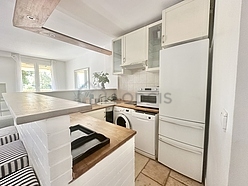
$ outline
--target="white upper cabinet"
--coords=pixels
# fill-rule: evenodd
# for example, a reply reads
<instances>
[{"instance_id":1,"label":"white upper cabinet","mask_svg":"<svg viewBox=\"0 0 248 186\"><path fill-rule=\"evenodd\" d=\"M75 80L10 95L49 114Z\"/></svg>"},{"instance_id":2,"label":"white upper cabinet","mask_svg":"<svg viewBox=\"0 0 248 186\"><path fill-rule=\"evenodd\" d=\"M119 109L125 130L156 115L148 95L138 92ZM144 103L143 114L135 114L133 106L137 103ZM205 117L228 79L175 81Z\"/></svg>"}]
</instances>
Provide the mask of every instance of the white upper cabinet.
<instances>
[{"instance_id":1,"label":"white upper cabinet","mask_svg":"<svg viewBox=\"0 0 248 186\"><path fill-rule=\"evenodd\" d=\"M121 67L122 65L135 64L144 62L144 64L147 60L147 38L148 40L147 31L147 26L142 28L134 31L125 35L114 40L113 41L113 74L131 74L131 70L124 69Z\"/></svg>"},{"instance_id":2,"label":"white upper cabinet","mask_svg":"<svg viewBox=\"0 0 248 186\"><path fill-rule=\"evenodd\" d=\"M163 24L162 31L162 46L164 47L178 43L191 40L203 38L208 38L209 13L210 5L210 0L186 0L162 11L162 17Z\"/></svg>"},{"instance_id":3,"label":"white upper cabinet","mask_svg":"<svg viewBox=\"0 0 248 186\"><path fill-rule=\"evenodd\" d=\"M150 71L159 71L159 53L162 47L161 47L162 29L162 21L159 21L147 26L148 34L148 54L147 69L145 70Z\"/></svg>"},{"instance_id":4,"label":"white upper cabinet","mask_svg":"<svg viewBox=\"0 0 248 186\"><path fill-rule=\"evenodd\" d=\"M137 63L147 61L147 29L148 28L144 27L140 29L139 29L127 34L124 36L125 40L124 44L125 46L125 52L124 63L129 64L133 63Z\"/></svg>"}]
</instances>

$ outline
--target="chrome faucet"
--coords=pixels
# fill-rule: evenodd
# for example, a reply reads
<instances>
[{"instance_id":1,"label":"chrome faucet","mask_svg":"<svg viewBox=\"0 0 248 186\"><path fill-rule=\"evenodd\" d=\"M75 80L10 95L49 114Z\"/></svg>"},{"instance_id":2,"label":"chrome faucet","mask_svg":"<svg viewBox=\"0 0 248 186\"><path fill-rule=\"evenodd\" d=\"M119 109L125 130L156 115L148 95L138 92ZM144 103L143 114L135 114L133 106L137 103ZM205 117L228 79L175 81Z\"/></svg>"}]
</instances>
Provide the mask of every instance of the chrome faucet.
<instances>
[{"instance_id":1,"label":"chrome faucet","mask_svg":"<svg viewBox=\"0 0 248 186\"><path fill-rule=\"evenodd\" d=\"M106 101L106 96L101 94L100 93L98 98L100 102L102 102ZM102 99L105 98L105 100Z\"/></svg>"}]
</instances>

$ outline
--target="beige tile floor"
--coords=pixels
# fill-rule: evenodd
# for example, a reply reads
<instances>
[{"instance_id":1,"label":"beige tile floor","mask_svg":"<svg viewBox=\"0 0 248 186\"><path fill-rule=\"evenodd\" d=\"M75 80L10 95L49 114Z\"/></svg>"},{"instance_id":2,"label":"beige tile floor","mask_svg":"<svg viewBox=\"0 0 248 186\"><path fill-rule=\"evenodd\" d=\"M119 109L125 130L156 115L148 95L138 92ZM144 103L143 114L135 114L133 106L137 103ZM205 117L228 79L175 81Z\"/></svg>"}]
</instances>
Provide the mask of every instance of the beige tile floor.
<instances>
[{"instance_id":1,"label":"beige tile floor","mask_svg":"<svg viewBox=\"0 0 248 186\"><path fill-rule=\"evenodd\" d=\"M142 155L138 153L135 153L135 186L203 186L203 185L193 180L178 173L159 163Z\"/></svg>"}]
</instances>

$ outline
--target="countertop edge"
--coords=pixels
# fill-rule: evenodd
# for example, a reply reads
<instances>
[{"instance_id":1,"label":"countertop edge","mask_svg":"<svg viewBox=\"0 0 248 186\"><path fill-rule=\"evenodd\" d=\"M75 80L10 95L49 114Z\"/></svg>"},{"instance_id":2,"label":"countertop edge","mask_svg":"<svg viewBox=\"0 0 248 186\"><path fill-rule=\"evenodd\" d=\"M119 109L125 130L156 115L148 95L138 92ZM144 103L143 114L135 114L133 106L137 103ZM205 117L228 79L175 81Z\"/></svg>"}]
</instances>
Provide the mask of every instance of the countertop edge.
<instances>
[{"instance_id":1,"label":"countertop edge","mask_svg":"<svg viewBox=\"0 0 248 186\"><path fill-rule=\"evenodd\" d=\"M77 102L49 96L32 93L3 93L3 97L8 108L16 124L22 124L40 120L56 117L64 115L68 115L72 113L81 112L91 111L93 105L82 103Z\"/></svg>"},{"instance_id":2,"label":"countertop edge","mask_svg":"<svg viewBox=\"0 0 248 186\"><path fill-rule=\"evenodd\" d=\"M86 116L81 113L74 113L70 115L71 121L71 126L79 124L83 125L83 126L92 130L98 133L100 133L110 138L110 144L106 146L103 147L89 156L77 163L73 166L73 178L72 182L78 178L93 167L99 162L116 150L121 146L124 144L133 137L136 133L136 131L129 129L101 120L95 118L90 116Z\"/></svg>"},{"instance_id":3,"label":"countertop edge","mask_svg":"<svg viewBox=\"0 0 248 186\"><path fill-rule=\"evenodd\" d=\"M78 178L93 167L99 162L106 157L116 150L121 146L124 144L133 137L136 133L136 131L134 131L134 133L130 135L124 140L121 142L120 142L118 146L116 146L109 151L102 155L102 157L98 158L95 162L95 164L87 165L87 169L85 169L82 171L76 172L78 173L73 172L73 176L74 176L72 181L76 180Z\"/></svg>"},{"instance_id":4,"label":"countertop edge","mask_svg":"<svg viewBox=\"0 0 248 186\"><path fill-rule=\"evenodd\" d=\"M91 111L92 107L91 105L87 105L89 106L84 106L82 111L82 107L78 107L67 109L63 109L54 111L50 111L36 114L14 117L15 120L17 125L26 123L33 122L46 119L57 117L65 115L67 115L78 112L87 112Z\"/></svg>"}]
</instances>

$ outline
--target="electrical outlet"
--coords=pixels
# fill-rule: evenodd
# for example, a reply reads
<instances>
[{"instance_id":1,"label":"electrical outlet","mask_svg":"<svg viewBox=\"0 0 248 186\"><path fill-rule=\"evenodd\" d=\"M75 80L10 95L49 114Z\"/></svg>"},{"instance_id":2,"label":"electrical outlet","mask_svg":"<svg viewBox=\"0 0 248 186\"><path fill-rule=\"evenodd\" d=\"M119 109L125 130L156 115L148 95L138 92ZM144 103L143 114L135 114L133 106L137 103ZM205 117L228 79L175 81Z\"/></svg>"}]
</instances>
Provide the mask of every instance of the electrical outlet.
<instances>
[{"instance_id":1,"label":"electrical outlet","mask_svg":"<svg viewBox=\"0 0 248 186\"><path fill-rule=\"evenodd\" d=\"M221 113L221 125L224 132L226 132L228 119L228 113L224 108L223 111Z\"/></svg>"}]
</instances>

